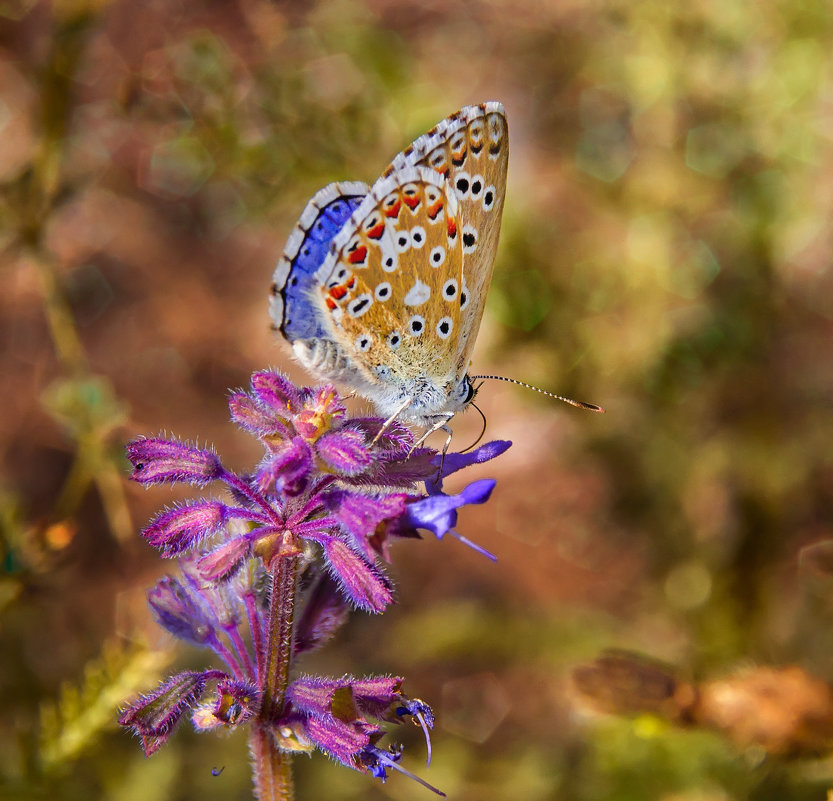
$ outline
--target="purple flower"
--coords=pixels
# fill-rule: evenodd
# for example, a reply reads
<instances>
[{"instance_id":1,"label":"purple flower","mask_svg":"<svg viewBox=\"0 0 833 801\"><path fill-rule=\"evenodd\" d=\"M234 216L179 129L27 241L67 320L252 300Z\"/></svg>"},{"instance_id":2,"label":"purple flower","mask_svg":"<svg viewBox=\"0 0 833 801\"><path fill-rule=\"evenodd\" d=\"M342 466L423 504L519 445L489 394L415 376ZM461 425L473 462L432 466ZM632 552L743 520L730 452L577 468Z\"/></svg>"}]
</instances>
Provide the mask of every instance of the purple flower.
<instances>
[{"instance_id":1,"label":"purple flower","mask_svg":"<svg viewBox=\"0 0 833 801\"><path fill-rule=\"evenodd\" d=\"M206 683L209 679L224 676L220 671L208 671L202 672L184 671L169 678L160 684L156 690L141 697L123 711L119 718L119 724L132 729L141 739L146 756L150 756L164 743L183 715L199 701L205 689Z\"/></svg>"},{"instance_id":2,"label":"purple flower","mask_svg":"<svg viewBox=\"0 0 833 801\"><path fill-rule=\"evenodd\" d=\"M119 720L141 737L147 755L157 750L188 711L197 730L231 729L250 723L253 756L278 745L284 751L322 751L350 768L385 779L390 768L401 772L401 748L381 749L385 725L413 718L425 731L429 763L433 714L428 704L402 694L402 678L383 676L329 678L311 676L287 682L299 654L320 647L344 623L351 608L381 614L393 601L393 588L381 565L391 561L391 543L427 530L441 540L447 533L486 553L455 531L461 507L486 502L495 485L490 478L472 482L456 495L443 492L442 483L449 474L496 457L510 446L504 442L489 443L467 454L440 454L430 448L413 449L414 436L404 425L375 418L351 418L333 387L297 388L277 372L254 373L249 391L236 391L228 397L232 421L259 440L265 455L249 474L226 469L213 450L163 438L136 439L127 446L135 480L144 485L183 482L201 487L215 481L227 491L224 497L189 500L158 513L142 531L145 540L165 558L179 558L182 576L162 578L147 596L156 621L175 637L211 650L227 669L179 673L129 706Z\"/></svg>"},{"instance_id":3,"label":"purple flower","mask_svg":"<svg viewBox=\"0 0 833 801\"><path fill-rule=\"evenodd\" d=\"M384 780L386 774L377 770L379 764L389 767L390 754L379 762L380 753L375 745L384 730L368 719L398 722L406 715L419 716L430 752L430 740L428 730L433 727L433 714L428 706L417 699L409 699L401 693L402 679L397 677L373 676L360 679L348 676L339 679L320 677L305 677L292 682L287 691L287 707L283 716L276 726L283 740L282 746L295 750L306 750L311 745L328 754L345 765L364 772L370 772ZM418 781L436 792L441 793L413 776Z\"/></svg>"},{"instance_id":4,"label":"purple flower","mask_svg":"<svg viewBox=\"0 0 833 801\"><path fill-rule=\"evenodd\" d=\"M134 468L131 478L139 483L146 484L185 482L203 486L222 476L222 466L214 452L194 447L182 442L157 438L140 438L129 443L127 447L127 456Z\"/></svg>"},{"instance_id":5,"label":"purple flower","mask_svg":"<svg viewBox=\"0 0 833 801\"><path fill-rule=\"evenodd\" d=\"M154 588L148 592L148 602L158 624L175 636L196 645L201 645L214 636L214 625L210 618L188 590L179 580L171 576L166 576L160 580Z\"/></svg>"},{"instance_id":6,"label":"purple flower","mask_svg":"<svg viewBox=\"0 0 833 801\"><path fill-rule=\"evenodd\" d=\"M196 730L209 730L225 727L231 729L250 720L259 712L261 696L259 687L249 682L225 678L218 682L213 698L196 709L191 717Z\"/></svg>"},{"instance_id":7,"label":"purple flower","mask_svg":"<svg viewBox=\"0 0 833 801\"><path fill-rule=\"evenodd\" d=\"M152 520L152 522L141 532L149 544L159 549L163 557L173 557L186 552L198 546L209 537L221 530L229 520L240 515L240 511L228 506L220 501L207 500L205 501L191 501L164 511Z\"/></svg>"}]
</instances>

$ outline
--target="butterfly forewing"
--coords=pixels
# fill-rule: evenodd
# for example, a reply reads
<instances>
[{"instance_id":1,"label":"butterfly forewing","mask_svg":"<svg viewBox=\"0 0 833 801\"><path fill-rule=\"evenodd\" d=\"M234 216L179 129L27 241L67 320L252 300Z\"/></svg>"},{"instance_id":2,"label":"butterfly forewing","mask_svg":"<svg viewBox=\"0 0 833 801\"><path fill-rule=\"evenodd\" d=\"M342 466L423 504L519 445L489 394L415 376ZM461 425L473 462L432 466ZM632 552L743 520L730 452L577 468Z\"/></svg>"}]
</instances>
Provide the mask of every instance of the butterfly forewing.
<instances>
[{"instance_id":1,"label":"butterfly forewing","mask_svg":"<svg viewBox=\"0 0 833 801\"><path fill-rule=\"evenodd\" d=\"M396 383L418 380L425 373L441 386L456 378L456 353L461 324L462 247L457 199L442 176L427 168L407 166L380 179L350 221L334 240L331 253L319 272L321 298L332 318L333 326L343 333L342 344L351 360L368 370L368 380Z\"/></svg>"},{"instance_id":2,"label":"butterfly forewing","mask_svg":"<svg viewBox=\"0 0 833 801\"><path fill-rule=\"evenodd\" d=\"M489 102L478 105L466 107L441 122L395 158L389 170L399 169L406 164L416 164L428 166L444 177L453 188L459 201L460 233L463 245L462 318L457 341L457 364L461 372L466 370L485 306L486 296L491 280L498 243L508 167L508 127L502 103Z\"/></svg>"}]
</instances>

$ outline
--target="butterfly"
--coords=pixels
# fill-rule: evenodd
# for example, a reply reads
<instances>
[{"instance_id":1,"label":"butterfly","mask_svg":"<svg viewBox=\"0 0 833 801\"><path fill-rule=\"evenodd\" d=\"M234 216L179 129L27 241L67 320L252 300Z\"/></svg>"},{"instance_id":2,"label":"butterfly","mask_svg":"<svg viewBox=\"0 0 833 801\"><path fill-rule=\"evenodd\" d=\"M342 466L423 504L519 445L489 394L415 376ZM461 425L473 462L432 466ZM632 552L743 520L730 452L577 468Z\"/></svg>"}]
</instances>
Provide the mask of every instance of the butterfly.
<instances>
[{"instance_id":1,"label":"butterfly","mask_svg":"<svg viewBox=\"0 0 833 801\"><path fill-rule=\"evenodd\" d=\"M302 213L274 272L269 309L275 328L290 345L297 359L318 378L343 384L371 401L382 417L402 419L430 429L440 428L474 399L475 391L468 369L493 270L500 230L508 163L508 126L503 106L495 101L465 107L448 117L397 155L372 187L359 182L334 182L315 194Z\"/></svg>"}]
</instances>

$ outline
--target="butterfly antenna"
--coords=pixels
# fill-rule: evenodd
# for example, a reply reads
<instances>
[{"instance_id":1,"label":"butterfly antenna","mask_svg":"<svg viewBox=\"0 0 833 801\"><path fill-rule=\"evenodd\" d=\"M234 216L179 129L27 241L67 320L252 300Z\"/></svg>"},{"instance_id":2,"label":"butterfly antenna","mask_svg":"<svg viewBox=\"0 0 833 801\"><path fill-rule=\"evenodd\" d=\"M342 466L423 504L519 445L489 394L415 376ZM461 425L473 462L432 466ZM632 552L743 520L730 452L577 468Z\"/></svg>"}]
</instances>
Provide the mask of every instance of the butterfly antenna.
<instances>
[{"instance_id":1,"label":"butterfly antenna","mask_svg":"<svg viewBox=\"0 0 833 801\"><path fill-rule=\"evenodd\" d=\"M500 380L519 385L576 407L599 413L605 413L604 409L597 405L578 401L546 391L535 386L516 379L495 375L477 375L470 378L474 379L495 380Z\"/></svg>"},{"instance_id":2,"label":"butterfly antenna","mask_svg":"<svg viewBox=\"0 0 833 801\"><path fill-rule=\"evenodd\" d=\"M470 405L478 412L482 419L483 425L480 433L478 437L474 442L466 448L460 451L460 453L465 453L475 448L483 438L487 427L487 421L484 413L473 401Z\"/></svg>"}]
</instances>

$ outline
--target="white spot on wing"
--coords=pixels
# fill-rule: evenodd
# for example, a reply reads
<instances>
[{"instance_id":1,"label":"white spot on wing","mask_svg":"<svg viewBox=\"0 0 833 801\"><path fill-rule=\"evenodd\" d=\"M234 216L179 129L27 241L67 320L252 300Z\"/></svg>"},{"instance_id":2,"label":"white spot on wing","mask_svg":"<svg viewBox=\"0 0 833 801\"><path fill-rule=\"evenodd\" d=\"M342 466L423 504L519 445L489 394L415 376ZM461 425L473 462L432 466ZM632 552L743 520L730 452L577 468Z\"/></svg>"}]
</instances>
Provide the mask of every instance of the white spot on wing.
<instances>
[{"instance_id":1,"label":"white spot on wing","mask_svg":"<svg viewBox=\"0 0 833 801\"><path fill-rule=\"evenodd\" d=\"M453 330L453 321L451 317L443 317L437 322L436 331L439 337L444 340L450 336Z\"/></svg>"},{"instance_id":2,"label":"white spot on wing","mask_svg":"<svg viewBox=\"0 0 833 801\"><path fill-rule=\"evenodd\" d=\"M394 231L393 236L394 242L397 252L402 253L408 250L411 246L411 241L409 232L405 231Z\"/></svg>"},{"instance_id":3,"label":"white spot on wing","mask_svg":"<svg viewBox=\"0 0 833 801\"><path fill-rule=\"evenodd\" d=\"M478 231L473 225L465 225L462 230L463 253L471 253L475 251L477 247Z\"/></svg>"},{"instance_id":4,"label":"white spot on wing","mask_svg":"<svg viewBox=\"0 0 833 801\"><path fill-rule=\"evenodd\" d=\"M423 282L417 279L412 287L408 291L404 299L405 306L418 306L426 302L430 298L431 290L429 286Z\"/></svg>"},{"instance_id":5,"label":"white spot on wing","mask_svg":"<svg viewBox=\"0 0 833 801\"><path fill-rule=\"evenodd\" d=\"M443 264L446 258L446 250L443 246L439 245L431 250L429 257L429 263L431 267L437 268Z\"/></svg>"},{"instance_id":6,"label":"white spot on wing","mask_svg":"<svg viewBox=\"0 0 833 801\"><path fill-rule=\"evenodd\" d=\"M373 303L373 299L369 293L363 293L352 300L348 303L347 308L348 313L351 317L356 318L360 317L366 313L371 307Z\"/></svg>"},{"instance_id":7,"label":"white spot on wing","mask_svg":"<svg viewBox=\"0 0 833 801\"><path fill-rule=\"evenodd\" d=\"M424 332L425 326L425 321L423 317L419 315L414 315L409 319L408 326L408 331L411 336L418 337Z\"/></svg>"}]
</instances>

